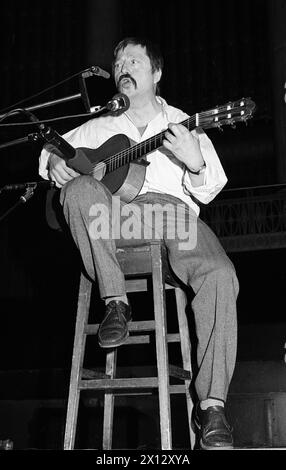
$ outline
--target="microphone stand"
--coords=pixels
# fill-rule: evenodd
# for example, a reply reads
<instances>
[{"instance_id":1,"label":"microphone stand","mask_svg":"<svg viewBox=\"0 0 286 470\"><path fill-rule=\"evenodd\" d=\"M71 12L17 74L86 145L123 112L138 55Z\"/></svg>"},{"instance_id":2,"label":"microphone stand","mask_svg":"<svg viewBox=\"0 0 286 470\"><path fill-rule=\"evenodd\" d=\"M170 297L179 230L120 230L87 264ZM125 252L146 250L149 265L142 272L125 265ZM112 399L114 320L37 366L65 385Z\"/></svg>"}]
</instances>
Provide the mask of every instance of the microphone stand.
<instances>
[{"instance_id":1,"label":"microphone stand","mask_svg":"<svg viewBox=\"0 0 286 470\"><path fill-rule=\"evenodd\" d=\"M20 205L26 203L34 194L34 190L36 189L37 185L37 183L36 182L34 186L29 186L27 187L25 192L12 207L9 208L0 218L0 222L9 214Z\"/></svg>"},{"instance_id":2,"label":"microphone stand","mask_svg":"<svg viewBox=\"0 0 286 470\"><path fill-rule=\"evenodd\" d=\"M31 106L24 109L16 109L14 113L10 111L9 115L17 114L24 111L28 113L33 110L43 108L54 105L66 102L80 97L83 95L80 93L68 96L58 99ZM33 183L27 183L27 187L24 194L19 198L17 202L0 217L0 222L9 214L20 205L27 202L34 194L34 190L35 190L38 184L37 182ZM0 150L11 146L18 145L23 143L43 141L43 136L39 133L31 133L25 137L16 139L5 143L0 145ZM94 109L94 114L101 111L101 110L106 109L99 106L99 110ZM51 182L50 187L54 186L54 182ZM0 194L6 188L0 189ZM6 114L0 116L0 118L4 117Z\"/></svg>"},{"instance_id":3,"label":"microphone stand","mask_svg":"<svg viewBox=\"0 0 286 470\"><path fill-rule=\"evenodd\" d=\"M19 198L13 206L8 209L5 213L0 216L0 222L11 212L19 206L19 205L24 204L34 195L34 192L38 186L46 187L47 186L50 188L55 187L55 182L51 181L41 181L37 182L30 182L17 184L7 185L1 188L0 190L0 194L7 189L7 190L11 190L15 189L16 190L23 189L23 185L25 190L25 191L23 195Z\"/></svg>"},{"instance_id":4,"label":"microphone stand","mask_svg":"<svg viewBox=\"0 0 286 470\"><path fill-rule=\"evenodd\" d=\"M68 96L54 100L45 102L43 103L28 107L23 109L28 112L37 109L43 108L54 105L67 102L73 99L82 97L82 93L72 95ZM38 133L32 133L27 136L23 138L19 138L5 143L0 145L0 149L19 144L25 143L30 141L37 142L41 140L42 136ZM99 105L89 109L94 113L92 114L96 114L100 112L105 110L106 108ZM9 114L10 116L14 114L18 114L23 110L17 109L13 112L12 110ZM0 115L0 119L6 115L7 114L2 114L4 115Z\"/></svg>"},{"instance_id":5,"label":"microphone stand","mask_svg":"<svg viewBox=\"0 0 286 470\"><path fill-rule=\"evenodd\" d=\"M94 67L85 71L81 75L81 79L80 83L81 93L68 96L58 99L46 102L25 108L12 110L9 115L17 114L23 112L29 115L36 124L38 120L30 111L66 102L78 98L84 98L84 104L86 108L91 110L87 92L85 85L84 79L91 75L100 75L103 71L99 68ZM0 217L0 222L13 210L21 204L26 202L34 195L34 191L39 183L35 182L36 183L28 183L24 193L15 204ZM44 139L41 133L32 133L27 136L10 141L0 145L0 149L28 142L28 141L37 142ZM109 109L107 104L106 106L101 106L93 107L92 112L96 114ZM0 189L0 194L6 188ZM55 186L52 181L50 187ZM0 115L0 119L6 115Z\"/></svg>"},{"instance_id":6,"label":"microphone stand","mask_svg":"<svg viewBox=\"0 0 286 470\"><path fill-rule=\"evenodd\" d=\"M30 141L35 142L40 141L42 138L40 134L38 133L30 133L32 134L28 134L28 136L21 138L16 139L5 143L0 145L0 149L12 146L19 144L25 143Z\"/></svg>"},{"instance_id":7,"label":"microphone stand","mask_svg":"<svg viewBox=\"0 0 286 470\"><path fill-rule=\"evenodd\" d=\"M50 106L67 102L78 98L82 98L84 102L84 105L87 111L91 111L90 106L89 99L86 88L85 83L85 79L92 76L101 76L105 78L109 78L109 74L97 66L91 66L91 67L75 75L79 75L79 80L81 93L71 95L61 98L49 101L25 108L27 111L31 111ZM101 106L96 106L92 108L96 110ZM5 114L0 115L0 119L6 115ZM11 111L11 115L13 114Z\"/></svg>"},{"instance_id":8,"label":"microphone stand","mask_svg":"<svg viewBox=\"0 0 286 470\"><path fill-rule=\"evenodd\" d=\"M24 193L17 201L13 206L8 209L5 213L0 216L0 222L4 219L14 210L20 205L24 204L34 196L34 192L38 185L38 181L34 183L28 183ZM27 136L10 141L0 145L0 149L3 149L12 146L24 143L31 141L33 142L37 142L43 139L40 133L32 133ZM76 94L78 95L73 95L59 99L47 102L26 108L25 107L25 111L29 111L34 109L38 109L42 107L46 107L55 104L68 101L81 96L81 94ZM21 112L21 110L15 110L15 113L11 112L10 115L17 114ZM4 187L0 189L0 194L6 188ZM50 182L50 187L54 186L54 182ZM2 117L6 115L2 115Z\"/></svg>"},{"instance_id":9,"label":"microphone stand","mask_svg":"<svg viewBox=\"0 0 286 470\"><path fill-rule=\"evenodd\" d=\"M67 102L68 101L81 97L81 93L77 93L79 94L72 95L54 100L49 101L39 104L25 108L26 111L31 111L37 109L43 108L54 105ZM24 143L32 141L33 142L37 142L41 140L42 138L40 134L38 133L30 133L32 134L28 134L28 136L10 141L0 145L0 150L4 148ZM18 114L21 112L18 108L13 112L12 110L9 114L10 116L14 114ZM0 114L0 119L6 115L8 113L1 115Z\"/></svg>"},{"instance_id":10,"label":"microphone stand","mask_svg":"<svg viewBox=\"0 0 286 470\"><path fill-rule=\"evenodd\" d=\"M55 100L47 101L44 103L37 104L33 106L29 106L25 111L33 111L36 109L47 108L48 106L52 106L74 100L78 98L82 98L86 109L86 111L93 111L100 110L101 106L95 106L91 109L85 82L86 78L91 77L95 75L104 77L105 78L109 78L109 74L103 70L99 67L93 65L93 66L88 69L84 70L78 74L79 76L80 93L77 93L73 95L66 96L63 98L59 98ZM5 114L0 114L0 119L7 115ZM15 110L15 114L19 111ZM14 114L13 112L11 112L10 115Z\"/></svg>"},{"instance_id":11,"label":"microphone stand","mask_svg":"<svg viewBox=\"0 0 286 470\"><path fill-rule=\"evenodd\" d=\"M81 97L81 93L77 93L79 94L76 94L57 99L49 101L25 108L28 111L32 111L37 109L44 108L58 104L64 103L74 99L79 98ZM18 114L19 111L16 109L14 114L12 111L9 114L9 115ZM6 115L7 113L0 115L0 119Z\"/></svg>"}]
</instances>

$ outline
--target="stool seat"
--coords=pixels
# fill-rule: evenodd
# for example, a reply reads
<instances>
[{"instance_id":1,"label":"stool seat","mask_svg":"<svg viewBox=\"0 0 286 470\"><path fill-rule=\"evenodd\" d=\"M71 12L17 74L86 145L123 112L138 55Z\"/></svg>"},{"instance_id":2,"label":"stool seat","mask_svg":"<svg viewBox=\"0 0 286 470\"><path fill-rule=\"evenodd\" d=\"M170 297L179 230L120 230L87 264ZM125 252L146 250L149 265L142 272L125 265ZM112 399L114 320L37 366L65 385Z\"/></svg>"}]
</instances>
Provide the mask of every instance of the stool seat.
<instances>
[{"instance_id":1,"label":"stool seat","mask_svg":"<svg viewBox=\"0 0 286 470\"><path fill-rule=\"evenodd\" d=\"M161 448L165 450L172 449L172 438L170 400L170 395L174 393L182 393L186 395L187 415L190 438L190 449L193 448L195 439L191 424L192 402L190 391L190 385L192 376L191 361L191 350L186 313L186 293L169 268L166 248L162 240L151 240L140 245L132 246L118 247L116 254L122 270L125 276L127 293L148 291L151 279L152 283L154 314L154 320L132 321L128 325L130 335L122 347L140 344L151 344L151 335L155 335L157 376L153 377L134 377L120 378L116 377L117 349L106 350L106 360L105 373L84 368L85 343L87 335L96 335L100 324L89 324L88 321L92 287L93 283L81 272L77 315L72 362L64 445L64 449L69 450L74 448L80 394L81 390L102 390L104 394L104 408L102 449L112 449L112 441L114 405L114 399L117 394L131 395L158 390L160 422ZM166 304L165 289L171 289L175 291L179 333L167 334ZM182 367L169 364L168 351L168 343L180 342L182 358ZM182 384L170 384L170 376L175 377L182 380ZM132 316L136 318L135 311Z\"/></svg>"}]
</instances>

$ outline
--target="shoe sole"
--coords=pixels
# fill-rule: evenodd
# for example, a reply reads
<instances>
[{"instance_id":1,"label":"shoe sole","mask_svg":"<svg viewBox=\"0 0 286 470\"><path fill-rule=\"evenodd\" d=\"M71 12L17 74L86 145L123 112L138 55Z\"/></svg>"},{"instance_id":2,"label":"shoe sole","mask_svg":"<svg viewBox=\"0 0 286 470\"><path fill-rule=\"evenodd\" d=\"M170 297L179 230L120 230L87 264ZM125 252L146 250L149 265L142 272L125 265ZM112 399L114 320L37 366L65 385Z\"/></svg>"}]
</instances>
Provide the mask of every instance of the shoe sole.
<instances>
[{"instance_id":1,"label":"shoe sole","mask_svg":"<svg viewBox=\"0 0 286 470\"><path fill-rule=\"evenodd\" d=\"M205 446L202 441L201 439L200 441L200 445L201 449L206 450L234 450L234 447L232 446Z\"/></svg>"},{"instance_id":2,"label":"shoe sole","mask_svg":"<svg viewBox=\"0 0 286 470\"><path fill-rule=\"evenodd\" d=\"M234 446L233 445L225 446L205 446L203 443L201 438L199 444L200 444L200 448L204 450L233 450L234 448ZM201 429L201 427L195 416L194 421L194 423L198 430L199 432Z\"/></svg>"},{"instance_id":3,"label":"shoe sole","mask_svg":"<svg viewBox=\"0 0 286 470\"><path fill-rule=\"evenodd\" d=\"M98 340L98 343L101 348L111 349L112 348L116 348L124 344L126 344L125 343L129 336L129 331L127 331L126 335L117 342L109 343L102 343L102 342Z\"/></svg>"}]
</instances>

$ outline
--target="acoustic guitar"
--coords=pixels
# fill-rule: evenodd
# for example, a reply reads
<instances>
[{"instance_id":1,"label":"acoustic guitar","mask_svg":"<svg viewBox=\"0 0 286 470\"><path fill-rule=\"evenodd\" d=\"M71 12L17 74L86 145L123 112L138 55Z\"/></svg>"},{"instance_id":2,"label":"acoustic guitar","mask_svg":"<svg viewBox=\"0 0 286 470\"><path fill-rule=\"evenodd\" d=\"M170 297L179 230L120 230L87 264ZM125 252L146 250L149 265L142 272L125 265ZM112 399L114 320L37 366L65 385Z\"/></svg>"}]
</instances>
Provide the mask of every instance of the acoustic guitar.
<instances>
[{"instance_id":1,"label":"acoustic guitar","mask_svg":"<svg viewBox=\"0 0 286 470\"><path fill-rule=\"evenodd\" d=\"M112 194L121 198L125 202L129 203L138 195L143 185L145 177L147 162L144 157L162 146L166 130L142 142L132 145L130 140L124 133L113 136L97 149L93 149L82 147L76 148L76 155L73 159L62 155L68 166L83 174L89 174L106 185ZM197 127L205 129L214 128L219 129L223 126L230 125L234 127L237 122L245 122L253 116L256 105L250 98L243 98L236 101L227 103L209 110L194 114L180 123L190 131ZM52 187L47 193L46 214L48 225L54 229L59 229L63 218L59 214L59 204L58 200L59 190Z\"/></svg>"}]
</instances>

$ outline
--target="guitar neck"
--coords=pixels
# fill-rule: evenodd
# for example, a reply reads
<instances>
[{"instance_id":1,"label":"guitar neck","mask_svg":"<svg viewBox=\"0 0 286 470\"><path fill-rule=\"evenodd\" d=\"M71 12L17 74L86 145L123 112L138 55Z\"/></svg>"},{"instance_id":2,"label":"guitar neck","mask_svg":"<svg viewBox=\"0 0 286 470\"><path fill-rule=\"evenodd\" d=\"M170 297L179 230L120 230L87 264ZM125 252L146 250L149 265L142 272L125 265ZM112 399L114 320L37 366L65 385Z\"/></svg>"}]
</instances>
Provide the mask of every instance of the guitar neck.
<instances>
[{"instance_id":1,"label":"guitar neck","mask_svg":"<svg viewBox=\"0 0 286 470\"><path fill-rule=\"evenodd\" d=\"M157 149L162 146L166 130L165 130L146 140L107 158L104 162L106 166L106 171L109 172L113 171L124 165L136 160ZM196 121L196 115L194 115L179 123L184 126L189 130L193 130L197 126Z\"/></svg>"},{"instance_id":2,"label":"guitar neck","mask_svg":"<svg viewBox=\"0 0 286 470\"><path fill-rule=\"evenodd\" d=\"M190 131L199 126L204 129L213 128L220 128L221 126L228 125L234 126L236 122L245 122L252 117L256 107L255 103L249 98L243 98L233 102L229 102L222 106L218 106L210 110L195 114L180 123ZM107 172L113 171L124 165L142 157L162 146L166 131L166 129L158 134L144 141L117 153L117 154L109 157L104 161Z\"/></svg>"}]
</instances>

